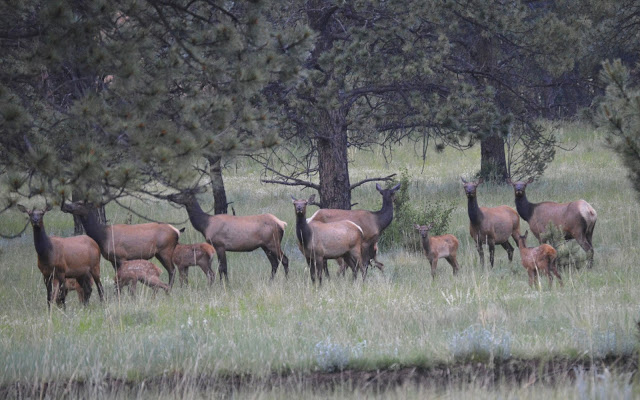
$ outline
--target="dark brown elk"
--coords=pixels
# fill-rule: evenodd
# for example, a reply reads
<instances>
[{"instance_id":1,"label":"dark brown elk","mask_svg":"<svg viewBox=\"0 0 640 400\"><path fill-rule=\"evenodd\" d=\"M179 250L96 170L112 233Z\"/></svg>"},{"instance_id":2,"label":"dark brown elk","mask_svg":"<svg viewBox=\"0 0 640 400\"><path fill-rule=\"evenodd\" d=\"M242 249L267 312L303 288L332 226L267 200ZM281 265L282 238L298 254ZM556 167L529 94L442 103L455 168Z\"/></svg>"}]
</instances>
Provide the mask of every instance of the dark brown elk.
<instances>
[{"instance_id":1,"label":"dark brown elk","mask_svg":"<svg viewBox=\"0 0 640 400\"><path fill-rule=\"evenodd\" d=\"M543 242L541 235L548 229L550 222L563 231L566 240L575 239L587 254L588 266L592 267L593 263L594 250L592 242L593 233L597 218L597 213L589 203L584 200L579 200L566 203L558 203L549 201L538 203L532 203L528 201L525 191L528 184L534 180L512 182L509 178L508 182L514 187L516 208L520 216L527 221L532 232L541 244Z\"/></svg>"},{"instance_id":2,"label":"dark brown elk","mask_svg":"<svg viewBox=\"0 0 640 400\"><path fill-rule=\"evenodd\" d=\"M173 260L174 266L179 270L180 284L188 284L188 267L196 265L200 267L207 277L209 285L213 285L215 278L215 273L212 271L211 266L215 253L215 249L209 243L200 243L196 244L178 244L175 249L173 255Z\"/></svg>"},{"instance_id":3,"label":"dark brown elk","mask_svg":"<svg viewBox=\"0 0 640 400\"><path fill-rule=\"evenodd\" d=\"M96 208L88 204L77 202L73 203L64 203L62 207L63 211L79 216L86 233L97 243L104 258L111 262L116 272L123 261L131 260L157 258L169 274L169 285L173 286L174 276L174 269L172 261L173 253L179 239L180 231L171 225L162 223L148 223L131 225L123 224L106 225L100 222Z\"/></svg>"},{"instance_id":4,"label":"dark brown elk","mask_svg":"<svg viewBox=\"0 0 640 400\"><path fill-rule=\"evenodd\" d=\"M33 229L34 243L38 260L38 267L43 276L47 291L47 302L50 310L51 302L55 300L57 304L65 306L65 299L67 291L65 285L67 278L75 278L82 287L82 303L88 304L92 289L91 284L95 281L101 302L104 298L103 289L100 279L100 250L95 241L86 235L64 238L46 235L43 219L45 213L51 209L49 205L43 210L27 210L23 205L18 205L19 210L28 214Z\"/></svg>"},{"instance_id":5,"label":"dark brown elk","mask_svg":"<svg viewBox=\"0 0 640 400\"><path fill-rule=\"evenodd\" d=\"M400 183L389 189L384 189L378 184L376 184L376 189L382 196L382 205L381 209L377 211L357 210L323 209L318 210L307 220L310 222L314 221L323 222L334 222L344 220L348 220L354 222L362 229L364 236L364 247L363 260L367 267L372 259L375 266L383 271L384 264L377 260L377 243L382 232L393 221L393 201L395 193L400 189ZM344 273L345 264L339 261L341 265L340 272Z\"/></svg>"},{"instance_id":6,"label":"dark brown elk","mask_svg":"<svg viewBox=\"0 0 640 400\"><path fill-rule=\"evenodd\" d=\"M512 261L513 257L514 249L509 242L509 237L512 237L517 246L518 236L519 238L519 225L520 221L517 212L511 207L504 205L491 208L478 206L476 191L478 185L482 183L482 179L476 182L468 182L462 178L465 193L468 199L468 214L470 221L470 234L476 244L482 266L484 267L484 258L483 245L487 244L489 248L490 260L491 267L494 267L494 262L495 244L501 245L507 252L509 261Z\"/></svg>"},{"instance_id":7,"label":"dark brown elk","mask_svg":"<svg viewBox=\"0 0 640 400\"><path fill-rule=\"evenodd\" d=\"M353 271L354 280L356 278L358 268L362 273L363 281L366 277L366 267L363 263L362 255L364 244L364 239L362 230L358 225L351 221L322 222L316 221L307 222L306 215L306 208L308 203L313 201L316 195L312 195L308 200L298 200L292 196L296 219L296 234L300 250L304 256L310 268L311 279L314 284L317 276L320 286L322 282L323 260L343 258L345 262Z\"/></svg>"},{"instance_id":8,"label":"dark brown elk","mask_svg":"<svg viewBox=\"0 0 640 400\"><path fill-rule=\"evenodd\" d=\"M457 260L457 251L459 246L459 242L455 236L450 234L447 234L439 236L430 236L429 233L434 224L422 225L414 224L415 229L419 231L425 256L430 261L432 280L435 276L438 259L445 258L450 265L452 266L454 275L458 273L459 267Z\"/></svg>"},{"instance_id":9,"label":"dark brown elk","mask_svg":"<svg viewBox=\"0 0 640 400\"><path fill-rule=\"evenodd\" d=\"M161 270L156 265L149 261L140 259L141 260L136 260L122 261L117 271L115 280L116 288L119 293L123 287L129 285L130 294L134 297L136 290L137 282L141 282L153 289L154 294L157 293L158 289L163 289L168 295L170 288L168 285L163 283L160 279Z\"/></svg>"},{"instance_id":10,"label":"dark brown elk","mask_svg":"<svg viewBox=\"0 0 640 400\"><path fill-rule=\"evenodd\" d=\"M264 251L272 266L271 279L273 279L281 262L288 277L288 259L281 249L281 243L285 228L287 223L280 220L271 214L265 214L245 216L233 216L225 214L209 215L203 211L194 195L190 193L178 193L166 196L168 200L185 206L190 220L194 228L199 231L214 248L218 256L220 280L224 277L228 282L226 252L249 252L259 248Z\"/></svg>"},{"instance_id":11,"label":"dark brown elk","mask_svg":"<svg viewBox=\"0 0 640 400\"><path fill-rule=\"evenodd\" d=\"M527 271L529 278L529 284L532 288L539 272L545 273L548 277L550 287L552 284L552 273L557 277L561 287L563 284L562 279L556 267L557 252L553 247L547 244L543 244L537 247L531 248L526 247L526 240L528 233L528 229L524 235L519 235L518 246L520 251L522 264Z\"/></svg>"}]
</instances>

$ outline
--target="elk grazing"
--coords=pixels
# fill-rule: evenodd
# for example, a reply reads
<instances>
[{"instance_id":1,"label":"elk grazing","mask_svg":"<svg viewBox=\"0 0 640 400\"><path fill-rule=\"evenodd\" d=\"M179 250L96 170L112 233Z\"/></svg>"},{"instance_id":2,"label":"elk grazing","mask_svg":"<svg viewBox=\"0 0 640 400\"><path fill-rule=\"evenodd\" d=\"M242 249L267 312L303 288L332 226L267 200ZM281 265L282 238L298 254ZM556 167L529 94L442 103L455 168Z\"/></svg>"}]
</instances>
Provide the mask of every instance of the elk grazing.
<instances>
[{"instance_id":1,"label":"elk grazing","mask_svg":"<svg viewBox=\"0 0 640 400\"><path fill-rule=\"evenodd\" d=\"M478 185L482 184L483 178L475 182L468 182L461 178L468 201L468 213L470 221L470 234L476 244L482 266L484 267L484 259L483 244L487 244L489 248L490 260L491 267L494 267L494 261L495 245L499 243L507 252L509 261L512 261L513 257L514 249L509 242L510 235L517 245L519 234L519 218L517 212L512 208L506 205L490 208L478 206L476 191Z\"/></svg>"},{"instance_id":2,"label":"elk grazing","mask_svg":"<svg viewBox=\"0 0 640 400\"><path fill-rule=\"evenodd\" d=\"M384 189L378 184L376 184L376 189L382 196L382 207L379 211L355 210L327 209L321 209L315 212L308 220L308 222L333 222L346 220L351 221L358 225L363 231L364 239L363 260L366 266L368 266L372 258L376 267L383 271L384 264L377 260L377 243L382 232L393 220L393 201L395 193L399 190L400 184L395 185L392 189ZM344 273L345 265L339 258L340 267L340 273Z\"/></svg>"},{"instance_id":3,"label":"elk grazing","mask_svg":"<svg viewBox=\"0 0 640 400\"><path fill-rule=\"evenodd\" d=\"M519 235L518 245L521 256L521 261L529 276L529 284L532 288L539 271L546 274L548 277L550 287L552 284L552 273L557 277L561 286L563 286L562 279L556 268L556 264L557 252L553 247L547 244L543 244L537 247L531 248L526 247L526 240L528 233L528 229L524 235Z\"/></svg>"},{"instance_id":4,"label":"elk grazing","mask_svg":"<svg viewBox=\"0 0 640 400\"><path fill-rule=\"evenodd\" d=\"M171 225L162 223L148 223L132 225L124 224L105 225L99 220L96 208L86 204L77 202L63 204L62 210L78 216L87 234L96 241L104 258L111 262L117 272L122 261L142 259L147 260L155 256L169 273L169 286L173 286L174 276L174 267L172 261L173 253L179 239L180 231Z\"/></svg>"},{"instance_id":5,"label":"elk grazing","mask_svg":"<svg viewBox=\"0 0 640 400\"><path fill-rule=\"evenodd\" d=\"M445 258L450 265L452 266L454 275L458 273L459 267L457 260L457 251L459 244L459 242L456 237L450 234L447 234L439 236L429 236L429 232L433 226L433 224L423 225L414 224L415 229L418 230L421 237L424 253L431 265L431 271L432 279L435 279L435 275L438 259Z\"/></svg>"},{"instance_id":6,"label":"elk grazing","mask_svg":"<svg viewBox=\"0 0 640 400\"><path fill-rule=\"evenodd\" d=\"M563 231L566 240L575 239L587 254L588 266L592 267L593 263L594 250L592 242L593 231L597 220L597 213L589 203L584 200L579 200L566 203L557 203L548 201L539 203L529 203L525 192L527 185L533 181L532 177L526 182L519 181L517 182L507 181L514 187L516 208L520 216L527 221L532 232L541 244L543 242L541 235L546 231L551 223Z\"/></svg>"},{"instance_id":7,"label":"elk grazing","mask_svg":"<svg viewBox=\"0 0 640 400\"><path fill-rule=\"evenodd\" d=\"M33 230L35 247L38 260L38 267L43 275L47 291L47 301L49 310L51 303L55 298L57 304L65 307L65 301L67 290L65 284L67 278L75 278L82 288L81 300L84 305L88 304L92 289L91 284L95 281L101 302L104 298L103 289L100 279L100 250L95 241L86 235L64 238L46 235L43 219L45 213L52 209L49 205L43 210L27 210L23 205L18 205L19 210L28 214Z\"/></svg>"},{"instance_id":8,"label":"elk grazing","mask_svg":"<svg viewBox=\"0 0 640 400\"><path fill-rule=\"evenodd\" d=\"M288 259L281 249L281 243L285 228L287 224L271 214L265 214L245 216L233 216L225 214L209 215L203 211L194 195L190 193L179 193L166 196L168 200L185 206L190 220L194 228L199 231L214 248L218 258L220 279L224 278L228 283L226 252L249 252L259 248L264 251L272 266L271 279L273 279L281 262L284 268L286 277L288 274Z\"/></svg>"},{"instance_id":9,"label":"elk grazing","mask_svg":"<svg viewBox=\"0 0 640 400\"><path fill-rule=\"evenodd\" d=\"M215 252L214 247L207 243L200 243L198 244L178 244L175 249L173 255L173 264L179 270L180 284L188 284L188 267L196 265L200 267L207 277L209 285L213 285L215 278L215 273L212 271L211 266Z\"/></svg>"},{"instance_id":10,"label":"elk grazing","mask_svg":"<svg viewBox=\"0 0 640 400\"><path fill-rule=\"evenodd\" d=\"M164 289L166 294L169 294L170 287L161 281L159 277L162 271L154 264L147 260L140 259L136 260L122 261L117 271L115 280L116 288L119 293L123 287L129 285L129 290L131 295L134 296L136 291L137 282L139 281L152 288L155 296L159 288Z\"/></svg>"},{"instance_id":11,"label":"elk grazing","mask_svg":"<svg viewBox=\"0 0 640 400\"><path fill-rule=\"evenodd\" d=\"M292 196L296 217L296 234L300 250L304 256L310 268L311 279L314 284L317 276L320 286L322 282L323 260L343 258L345 262L353 271L354 281L357 276L357 269L362 270L363 282L366 277L366 267L363 263L364 239L362 229L355 223L351 221L322 222L316 221L307 222L306 215L306 208L308 203L314 201L315 195L313 195L307 200L298 200Z\"/></svg>"}]
</instances>

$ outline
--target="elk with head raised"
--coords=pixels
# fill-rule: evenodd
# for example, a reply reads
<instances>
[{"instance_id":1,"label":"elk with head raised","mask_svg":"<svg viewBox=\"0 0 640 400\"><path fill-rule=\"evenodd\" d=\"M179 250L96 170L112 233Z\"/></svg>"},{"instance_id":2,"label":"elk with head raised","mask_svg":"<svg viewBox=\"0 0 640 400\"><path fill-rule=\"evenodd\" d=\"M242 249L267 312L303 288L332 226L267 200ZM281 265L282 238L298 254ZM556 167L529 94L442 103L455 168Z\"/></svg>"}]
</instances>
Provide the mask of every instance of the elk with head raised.
<instances>
[{"instance_id":1,"label":"elk with head raised","mask_svg":"<svg viewBox=\"0 0 640 400\"><path fill-rule=\"evenodd\" d=\"M364 239L363 260L367 267L372 259L375 266L383 271L384 264L377 260L377 245L381 232L393 221L393 202L395 193L400 189L400 183L389 189L384 189L378 184L376 184L376 189L382 196L382 205L381 209L377 211L357 210L325 209L320 209L313 214L308 220L308 222L322 222L351 221L358 225L363 231ZM345 267L343 262L339 258L338 261L341 266L340 272L343 273Z\"/></svg>"},{"instance_id":2,"label":"elk with head raised","mask_svg":"<svg viewBox=\"0 0 640 400\"><path fill-rule=\"evenodd\" d=\"M123 224L105 225L99 220L96 208L89 204L76 202L72 203L64 203L62 207L63 211L79 216L82 224L87 234L96 241L104 258L111 262L117 272L122 261L142 259L147 260L155 256L167 271L169 276L169 285L173 286L174 276L174 267L172 261L173 253L179 239L180 231L171 225L163 223L148 223L131 225Z\"/></svg>"},{"instance_id":3,"label":"elk with head raised","mask_svg":"<svg viewBox=\"0 0 640 400\"><path fill-rule=\"evenodd\" d=\"M123 261L117 271L115 280L116 288L119 293L123 287L129 285L130 294L134 297L136 290L137 282L141 282L152 288L155 295L160 288L164 290L166 294L169 294L170 287L162 282L159 277L162 271L154 264L147 260L138 259L140 260L135 260Z\"/></svg>"},{"instance_id":4,"label":"elk with head raised","mask_svg":"<svg viewBox=\"0 0 640 400\"><path fill-rule=\"evenodd\" d=\"M513 257L514 249L509 242L509 236L517 243L519 235L519 225L520 221L517 212L511 207L504 205L491 208L478 206L476 191L478 185L484 182L482 178L476 182L468 182L463 178L461 178L465 193L468 199L468 214L470 221L470 234L475 242L480 258L481 264L484 268L484 259L483 244L487 244L489 248L490 259L490 263L493 268L494 262L495 245L499 243L507 252L509 261L512 261Z\"/></svg>"},{"instance_id":5,"label":"elk with head raised","mask_svg":"<svg viewBox=\"0 0 640 400\"><path fill-rule=\"evenodd\" d=\"M64 238L46 235L43 219L44 215L52 208L48 205L44 210L33 209L28 211L23 205L17 205L19 210L28 214L33 230L35 247L38 260L38 267L43 275L47 291L47 300L49 309L54 298L59 305L65 306L65 299L67 291L65 286L66 278L75 278L82 288L81 300L84 304L88 304L92 289L91 284L95 281L101 302L103 298L103 287L100 280L100 249L94 240L86 235Z\"/></svg>"},{"instance_id":6,"label":"elk with head raised","mask_svg":"<svg viewBox=\"0 0 640 400\"><path fill-rule=\"evenodd\" d=\"M531 248L526 247L526 240L528 233L528 229L524 235L519 235L518 246L520 251L522 264L528 273L529 279L529 284L532 288L539 271L540 272L545 273L548 277L550 287L552 284L552 273L556 275L561 286L563 286L562 278L558 272L556 266L557 252L553 247L547 244L543 244L537 247Z\"/></svg>"},{"instance_id":7,"label":"elk with head raised","mask_svg":"<svg viewBox=\"0 0 640 400\"><path fill-rule=\"evenodd\" d=\"M363 263L364 239L363 231L355 222L342 220L333 222L306 221L306 207L309 202L313 202L316 195L312 195L308 200L298 200L292 196L293 203L296 216L296 231L299 247L309 266L312 282L315 282L317 276L320 285L322 282L323 260L342 258L353 271L354 280L356 278L358 269L362 271L363 281L366 277L366 267Z\"/></svg>"},{"instance_id":8,"label":"elk with head raised","mask_svg":"<svg viewBox=\"0 0 640 400\"><path fill-rule=\"evenodd\" d=\"M594 250L592 242L593 231L597 220L597 213L589 203L584 200L579 200L566 203L559 203L548 201L537 203L528 202L525 191L528 184L534 181L532 177L526 182L520 181L516 182L508 181L514 188L516 208L520 216L527 221L532 232L539 242L543 242L541 235L549 228L550 222L563 231L566 240L575 239L587 254L588 266L591 267L593 263Z\"/></svg>"},{"instance_id":9,"label":"elk with head raised","mask_svg":"<svg viewBox=\"0 0 640 400\"><path fill-rule=\"evenodd\" d=\"M459 267L457 260L457 250L459 246L459 242L456 237L450 234L447 234L439 236L430 236L429 232L432 228L434 224L422 225L414 224L415 229L420 233L424 253L431 265L431 272L432 278L434 280L438 259L445 258L450 265L452 266L454 275L458 273Z\"/></svg>"},{"instance_id":10,"label":"elk with head raised","mask_svg":"<svg viewBox=\"0 0 640 400\"><path fill-rule=\"evenodd\" d=\"M212 271L211 266L215 253L215 249L209 243L199 243L197 244L178 244L175 249L173 255L173 262L179 272L180 284L188 284L188 267L196 265L200 267L207 277L209 285L213 285L215 278L215 273Z\"/></svg>"},{"instance_id":11,"label":"elk with head raised","mask_svg":"<svg viewBox=\"0 0 640 400\"><path fill-rule=\"evenodd\" d=\"M175 203L184 205L192 224L214 248L218 258L220 279L225 278L228 282L226 252L249 252L259 248L264 251L272 266L271 279L273 279L281 262L285 271L285 275L288 275L288 259L280 247L285 228L287 224L271 214L265 214L245 216L233 216L225 214L211 215L204 212L193 193L184 192L168 195L167 199Z\"/></svg>"}]
</instances>

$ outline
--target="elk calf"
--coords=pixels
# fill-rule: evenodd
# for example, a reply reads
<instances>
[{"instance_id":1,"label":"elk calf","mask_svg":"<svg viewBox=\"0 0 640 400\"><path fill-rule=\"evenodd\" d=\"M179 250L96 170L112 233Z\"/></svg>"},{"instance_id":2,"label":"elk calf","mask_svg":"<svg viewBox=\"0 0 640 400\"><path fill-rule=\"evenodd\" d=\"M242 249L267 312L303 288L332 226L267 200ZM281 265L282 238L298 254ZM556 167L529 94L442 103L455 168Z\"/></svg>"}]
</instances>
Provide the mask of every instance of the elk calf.
<instances>
[{"instance_id":1,"label":"elk calf","mask_svg":"<svg viewBox=\"0 0 640 400\"><path fill-rule=\"evenodd\" d=\"M159 278L161 271L156 265L149 261L140 259L140 260L122 261L115 277L116 288L119 293L124 286L130 285L130 294L134 297L136 289L138 280L139 281L152 288L155 295L160 287L168 294L170 289L168 285L163 283Z\"/></svg>"},{"instance_id":2,"label":"elk calf","mask_svg":"<svg viewBox=\"0 0 640 400\"><path fill-rule=\"evenodd\" d=\"M200 243L198 244L178 244L175 249L173 255L173 263L179 272L180 284L188 284L188 267L196 265L200 267L207 277L209 285L213 285L215 278L215 274L211 268L211 266L215 252L214 247L207 243Z\"/></svg>"},{"instance_id":3,"label":"elk calf","mask_svg":"<svg viewBox=\"0 0 640 400\"><path fill-rule=\"evenodd\" d=\"M413 224L415 228L420 234L425 255L431 264L431 270L432 280L435 276L438 259L445 258L450 265L452 266L454 275L458 273L459 267L457 260L457 251L459 244L459 242L456 237L450 234L439 236L430 237L429 232L434 224L424 225Z\"/></svg>"},{"instance_id":4,"label":"elk calf","mask_svg":"<svg viewBox=\"0 0 640 400\"><path fill-rule=\"evenodd\" d=\"M556 264L557 252L553 247L547 244L543 244L537 247L531 248L526 247L526 240L528 233L528 229L524 235L519 235L518 246L520 251L522 264L527 271L529 276L529 285L533 287L535 279L539 271L546 274L548 277L550 287L552 284L552 273L557 277L561 286L563 286L562 279L556 268Z\"/></svg>"}]
</instances>

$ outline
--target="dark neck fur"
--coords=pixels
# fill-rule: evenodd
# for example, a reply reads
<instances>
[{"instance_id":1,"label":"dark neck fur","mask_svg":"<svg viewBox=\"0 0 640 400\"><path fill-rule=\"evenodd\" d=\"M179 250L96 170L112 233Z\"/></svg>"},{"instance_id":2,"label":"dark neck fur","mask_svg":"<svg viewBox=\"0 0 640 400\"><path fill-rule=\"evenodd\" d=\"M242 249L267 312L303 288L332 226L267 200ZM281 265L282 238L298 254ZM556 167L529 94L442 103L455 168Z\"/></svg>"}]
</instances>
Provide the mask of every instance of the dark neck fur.
<instances>
[{"instance_id":1,"label":"dark neck fur","mask_svg":"<svg viewBox=\"0 0 640 400\"><path fill-rule=\"evenodd\" d=\"M524 194L520 197L515 197L516 208L518 213L524 220L528 222L532 215L536 204L530 203L526 197L526 194Z\"/></svg>"},{"instance_id":2,"label":"dark neck fur","mask_svg":"<svg viewBox=\"0 0 640 400\"><path fill-rule=\"evenodd\" d=\"M196 199L192 198L188 204L184 204L188 213L190 221L193 227L204 235L205 235L206 229L208 227L210 215L204 212Z\"/></svg>"},{"instance_id":3,"label":"dark neck fur","mask_svg":"<svg viewBox=\"0 0 640 400\"><path fill-rule=\"evenodd\" d=\"M303 248L306 248L309 243L311 242L312 234L311 230L306 220L306 216L302 214L296 214L296 235L299 243L301 243Z\"/></svg>"},{"instance_id":4,"label":"dark neck fur","mask_svg":"<svg viewBox=\"0 0 640 400\"><path fill-rule=\"evenodd\" d=\"M376 217L377 224L380 231L384 230L393 220L393 202L391 196L383 196L383 201L382 208L378 211L374 213Z\"/></svg>"},{"instance_id":5,"label":"dark neck fur","mask_svg":"<svg viewBox=\"0 0 640 400\"><path fill-rule=\"evenodd\" d=\"M429 241L430 236L428 233L426 237L421 237L424 250L428 253L430 253L430 239Z\"/></svg>"},{"instance_id":6,"label":"dark neck fur","mask_svg":"<svg viewBox=\"0 0 640 400\"><path fill-rule=\"evenodd\" d=\"M97 209L90 209L86 216L82 215L80 217L83 226L87 235L96 241L99 245L102 248L107 238L106 226L100 222Z\"/></svg>"},{"instance_id":7,"label":"dark neck fur","mask_svg":"<svg viewBox=\"0 0 640 400\"><path fill-rule=\"evenodd\" d=\"M477 201L477 197L468 198L468 214L470 221L473 225L479 225L483 219L483 215L478 205Z\"/></svg>"},{"instance_id":8,"label":"dark neck fur","mask_svg":"<svg viewBox=\"0 0 640 400\"><path fill-rule=\"evenodd\" d=\"M35 248L39 258L43 263L48 263L50 257L53 249L52 243L50 239L47 235L45 231L44 227L33 227L34 241Z\"/></svg>"}]
</instances>

